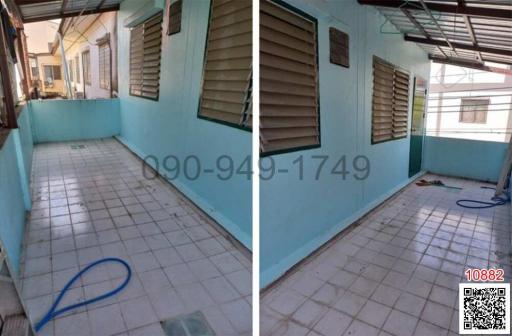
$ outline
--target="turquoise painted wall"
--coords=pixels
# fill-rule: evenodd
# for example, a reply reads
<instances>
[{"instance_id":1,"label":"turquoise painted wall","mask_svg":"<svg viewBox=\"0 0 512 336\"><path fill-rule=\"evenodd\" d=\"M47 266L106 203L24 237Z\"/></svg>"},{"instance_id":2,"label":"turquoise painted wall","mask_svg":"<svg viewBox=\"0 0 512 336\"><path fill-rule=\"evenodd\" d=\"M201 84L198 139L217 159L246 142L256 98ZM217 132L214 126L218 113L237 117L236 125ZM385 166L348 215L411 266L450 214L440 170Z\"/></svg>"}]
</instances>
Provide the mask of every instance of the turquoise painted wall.
<instances>
[{"instance_id":1,"label":"turquoise painted wall","mask_svg":"<svg viewBox=\"0 0 512 336\"><path fill-rule=\"evenodd\" d=\"M277 169L288 169L290 173L278 174L268 181L261 181L261 284L266 286L355 220L408 182L409 150L410 138L371 145L372 72L372 60L375 55L410 71L412 75L420 75L424 78L429 78L429 61L425 52L413 44L405 42L400 34L384 34L380 32L384 19L373 7L361 6L354 0L338 2L312 2L305 0L286 0L291 4L318 19L319 81L321 128L321 148L271 156ZM335 27L348 33L350 37L350 69L340 67L329 63L329 27ZM371 172L365 181L356 180L353 175L352 160L358 155L364 155L370 160ZM329 174L337 161L346 155L347 170L351 172L344 181L340 175ZM328 155L328 160L318 180L314 177L320 159L312 159L313 155ZM304 180L298 179L298 165L291 163L302 155L304 159ZM385 25L383 31L393 31L393 26ZM411 80L410 95L413 89Z\"/></svg>"},{"instance_id":2,"label":"turquoise painted wall","mask_svg":"<svg viewBox=\"0 0 512 336\"><path fill-rule=\"evenodd\" d=\"M236 168L251 154L251 133L231 127L197 118L209 11L209 0L185 0L183 4L181 33L170 36L166 36L167 22L163 23L164 29L162 48L160 91L159 101L153 101L129 95L129 29L123 26L123 21L143 6L147 2L138 0L127 0L122 2L118 18L119 68L121 127L121 134L119 139L140 156L155 155L160 163L159 172L164 175L163 161L166 156L175 155L183 165L187 156L194 156L198 158L203 169L215 168L217 159L223 155L231 156ZM186 178L182 172L177 179L170 181L245 245L249 247L251 243L251 182L245 175L236 175L226 181L220 180L215 173L203 173L195 180Z\"/></svg>"},{"instance_id":3,"label":"turquoise painted wall","mask_svg":"<svg viewBox=\"0 0 512 336\"><path fill-rule=\"evenodd\" d=\"M508 143L437 137L425 137L424 164L424 169L431 172L446 175L463 177L493 182L497 182L503 164L507 149Z\"/></svg>"},{"instance_id":4,"label":"turquoise painted wall","mask_svg":"<svg viewBox=\"0 0 512 336\"><path fill-rule=\"evenodd\" d=\"M34 144L32 132L32 126L30 118L29 107L25 105L23 108L23 110L18 119L19 129L20 134L21 146L24 162L28 176L27 178L30 178L30 176L32 165L32 160L33 148Z\"/></svg>"},{"instance_id":5,"label":"turquoise painted wall","mask_svg":"<svg viewBox=\"0 0 512 336\"><path fill-rule=\"evenodd\" d=\"M93 139L111 137L120 133L120 124L119 99L98 99L96 100L52 100L30 101L29 106L30 110L34 142L37 143Z\"/></svg>"},{"instance_id":6,"label":"turquoise painted wall","mask_svg":"<svg viewBox=\"0 0 512 336\"><path fill-rule=\"evenodd\" d=\"M30 168L32 155L32 145L31 140L30 125L28 121L28 109L24 107L18 120L19 126L19 130L11 130L7 139L0 150L0 239L4 245L7 252L7 257L15 277L19 273L21 252L25 226L25 219L26 211L30 209L30 202L27 203L28 196L29 175L25 174L26 171L30 172Z\"/></svg>"}]
</instances>

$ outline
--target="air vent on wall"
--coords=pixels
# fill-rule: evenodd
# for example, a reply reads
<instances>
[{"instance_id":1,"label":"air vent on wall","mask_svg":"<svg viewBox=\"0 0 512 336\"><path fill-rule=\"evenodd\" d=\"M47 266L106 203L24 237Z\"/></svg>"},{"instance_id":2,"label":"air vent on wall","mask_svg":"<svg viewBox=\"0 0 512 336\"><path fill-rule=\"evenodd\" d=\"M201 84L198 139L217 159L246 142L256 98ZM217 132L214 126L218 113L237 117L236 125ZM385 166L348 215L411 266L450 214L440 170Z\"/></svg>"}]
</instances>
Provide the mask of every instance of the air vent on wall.
<instances>
[{"instance_id":1,"label":"air vent on wall","mask_svg":"<svg viewBox=\"0 0 512 336\"><path fill-rule=\"evenodd\" d=\"M171 35L179 33L181 31L182 9L182 0L178 0L170 4L169 8L168 21L168 28L167 35Z\"/></svg>"},{"instance_id":2,"label":"air vent on wall","mask_svg":"<svg viewBox=\"0 0 512 336\"><path fill-rule=\"evenodd\" d=\"M335 28L330 27L329 31L330 51L330 62L341 66L349 68L349 35Z\"/></svg>"}]
</instances>

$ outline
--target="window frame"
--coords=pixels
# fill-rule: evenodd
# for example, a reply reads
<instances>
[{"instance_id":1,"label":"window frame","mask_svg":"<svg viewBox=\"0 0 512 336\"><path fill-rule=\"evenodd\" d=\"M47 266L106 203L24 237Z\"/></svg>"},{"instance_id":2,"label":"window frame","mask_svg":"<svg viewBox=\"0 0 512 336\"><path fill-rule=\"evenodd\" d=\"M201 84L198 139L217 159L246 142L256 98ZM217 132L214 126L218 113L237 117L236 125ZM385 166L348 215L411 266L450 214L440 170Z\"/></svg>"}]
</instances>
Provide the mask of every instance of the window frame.
<instances>
[{"instance_id":1,"label":"window frame","mask_svg":"<svg viewBox=\"0 0 512 336\"><path fill-rule=\"evenodd\" d=\"M80 59L78 54L77 54L74 59L75 65L76 79L76 83L79 84L81 83L80 78Z\"/></svg>"},{"instance_id":2,"label":"window frame","mask_svg":"<svg viewBox=\"0 0 512 336\"><path fill-rule=\"evenodd\" d=\"M74 82L74 63L73 59L70 59L67 61L68 65L68 73L70 81L70 82Z\"/></svg>"},{"instance_id":3,"label":"window frame","mask_svg":"<svg viewBox=\"0 0 512 336\"><path fill-rule=\"evenodd\" d=\"M98 45L98 78L99 88L105 90L110 90L112 85L111 70L112 64L110 42L106 41L99 44ZM107 74L108 82L108 86L104 86L102 83L102 74L105 75L104 71L102 71L106 69L102 69L102 63L101 52L102 48L106 48L108 53L109 62L108 65ZM105 64L103 68L107 67L106 66Z\"/></svg>"},{"instance_id":4,"label":"window frame","mask_svg":"<svg viewBox=\"0 0 512 336\"><path fill-rule=\"evenodd\" d=\"M91 65L90 58L90 50L88 49L83 51L82 52L82 59L83 77L84 85L88 85L91 86L92 84L92 78L90 70L90 63ZM84 61L84 59L87 59L87 62ZM87 55L87 57L83 56Z\"/></svg>"},{"instance_id":5,"label":"window frame","mask_svg":"<svg viewBox=\"0 0 512 336\"><path fill-rule=\"evenodd\" d=\"M32 80L35 80L39 79L40 72L37 57L29 57L29 62L31 73ZM32 65L32 62L33 60L35 64L34 68Z\"/></svg>"},{"instance_id":6,"label":"window frame","mask_svg":"<svg viewBox=\"0 0 512 336\"><path fill-rule=\"evenodd\" d=\"M372 86L371 95L372 93L371 107L370 126L370 130L371 146L375 145L393 141L406 139L410 134L410 119L409 121L411 104L410 100L411 78L411 72L408 70L394 64L378 56L373 55L372 60L372 75L371 80ZM373 98L374 90L373 86L374 82L374 75L373 73L374 63L376 60L381 63L388 66L393 68L393 72L394 71L398 70L407 74L409 79L408 93L407 100L408 105L407 108L407 121L406 132L405 136L393 138L392 135L390 139L379 141L374 141L373 136ZM392 107L392 117L394 113L394 111ZM395 88L393 83L393 92ZM391 131L393 134L393 125ZM392 100L394 100L394 96L393 94Z\"/></svg>"},{"instance_id":7,"label":"window frame","mask_svg":"<svg viewBox=\"0 0 512 336\"><path fill-rule=\"evenodd\" d=\"M62 69L60 65L50 64L42 64L43 70L43 80L42 80L45 87L51 85L57 80L62 80ZM49 68L51 72L51 74L52 84L47 84L46 77L46 69ZM59 68L60 74L60 75L59 79L56 79L55 76L55 72L56 74L55 68Z\"/></svg>"},{"instance_id":8,"label":"window frame","mask_svg":"<svg viewBox=\"0 0 512 336\"><path fill-rule=\"evenodd\" d=\"M485 125L487 124L487 120L489 108L491 101L490 97L483 98L461 97L461 100L459 114L459 123L466 124L474 124ZM463 111L463 107L468 107L464 105L464 101L469 101L473 102L477 101L486 102L486 104L478 105L473 104L469 106L481 106L485 107L485 111L475 111L477 110L469 111ZM483 122L477 122L476 120L476 116L477 112L485 112L485 118ZM472 113L473 117L473 121L463 121L463 116L464 112L468 113Z\"/></svg>"},{"instance_id":9,"label":"window frame","mask_svg":"<svg viewBox=\"0 0 512 336\"><path fill-rule=\"evenodd\" d=\"M62 67L61 65L57 64L55 65L51 65L52 67L52 78L54 81L57 80L63 80ZM58 78L55 78L55 73L58 73ZM59 71L55 71L55 70L57 67Z\"/></svg>"},{"instance_id":10,"label":"window frame","mask_svg":"<svg viewBox=\"0 0 512 336\"><path fill-rule=\"evenodd\" d=\"M316 51L316 89L317 111L318 135L318 144L302 146L279 150L264 152L259 153L260 157L264 157L289 153L314 149L321 148L322 146L321 104L320 79L319 45L319 34L318 19L312 15L282 0L268 0L268 1L284 8L285 9L314 23L315 27Z\"/></svg>"},{"instance_id":11,"label":"window frame","mask_svg":"<svg viewBox=\"0 0 512 336\"><path fill-rule=\"evenodd\" d=\"M45 87L51 85L55 82L54 74L53 69L54 66L52 65L47 65L43 64L43 72L42 70L43 76L43 80L42 80ZM47 77L48 73L47 72L51 73L51 76L52 84L51 84L47 81ZM49 71L46 70L49 69Z\"/></svg>"}]
</instances>

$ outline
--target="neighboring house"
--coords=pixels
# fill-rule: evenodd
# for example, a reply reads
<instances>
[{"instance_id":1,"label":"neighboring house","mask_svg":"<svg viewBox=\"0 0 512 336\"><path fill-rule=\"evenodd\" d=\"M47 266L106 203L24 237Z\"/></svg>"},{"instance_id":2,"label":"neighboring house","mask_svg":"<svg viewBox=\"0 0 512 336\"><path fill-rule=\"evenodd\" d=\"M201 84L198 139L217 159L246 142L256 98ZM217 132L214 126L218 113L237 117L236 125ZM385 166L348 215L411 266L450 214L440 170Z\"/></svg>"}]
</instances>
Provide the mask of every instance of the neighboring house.
<instances>
[{"instance_id":1,"label":"neighboring house","mask_svg":"<svg viewBox=\"0 0 512 336\"><path fill-rule=\"evenodd\" d=\"M67 96L66 73L62 65L63 61L59 38L57 34L60 30L63 34L64 48L68 74L74 98L108 98L117 95L117 62L116 11L78 17L66 18L61 21L46 21L27 24L26 28L28 39L29 60L34 81L33 85L37 84L43 96ZM37 38L30 38L30 36L37 36Z\"/></svg>"},{"instance_id":2,"label":"neighboring house","mask_svg":"<svg viewBox=\"0 0 512 336\"><path fill-rule=\"evenodd\" d=\"M432 136L502 142L508 142L512 131L512 75L434 63L431 70L431 81L426 134ZM511 68L504 65L492 64L496 68L501 68L505 71Z\"/></svg>"},{"instance_id":3,"label":"neighboring house","mask_svg":"<svg viewBox=\"0 0 512 336\"><path fill-rule=\"evenodd\" d=\"M117 35L116 31L117 17L117 12L106 12L106 13L63 19L61 29L64 33L64 46L71 85L76 97L89 99L98 98L106 98L117 96ZM53 47L56 55L62 55L58 43Z\"/></svg>"},{"instance_id":4,"label":"neighboring house","mask_svg":"<svg viewBox=\"0 0 512 336\"><path fill-rule=\"evenodd\" d=\"M55 39L55 35L58 29L60 20L45 21L32 23L25 25L25 32L27 36L27 43L32 80L31 87L37 86L42 96L54 97L55 96L61 96L65 94L65 89L64 78L61 66L62 62L61 57L52 53L53 43Z\"/></svg>"}]
</instances>

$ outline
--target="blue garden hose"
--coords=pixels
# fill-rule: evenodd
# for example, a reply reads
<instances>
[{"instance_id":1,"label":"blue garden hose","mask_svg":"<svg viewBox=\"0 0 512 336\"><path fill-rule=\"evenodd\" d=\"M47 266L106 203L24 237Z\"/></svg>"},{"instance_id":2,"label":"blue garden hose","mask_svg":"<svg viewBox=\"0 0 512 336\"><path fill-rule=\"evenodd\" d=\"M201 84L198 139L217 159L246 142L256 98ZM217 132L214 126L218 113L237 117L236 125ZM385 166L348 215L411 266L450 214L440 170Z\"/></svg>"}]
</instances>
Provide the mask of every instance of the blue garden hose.
<instances>
[{"instance_id":1,"label":"blue garden hose","mask_svg":"<svg viewBox=\"0 0 512 336\"><path fill-rule=\"evenodd\" d=\"M475 209L485 209L494 207L504 205L509 202L510 202L510 198L508 196L504 197L501 197L495 196L490 199L494 202L477 201L479 200L462 199L457 201L456 200L456 204L464 208ZM495 190L494 188L488 187L480 187L483 189L490 189ZM474 205L468 205L468 203L471 204L476 204ZM507 193L503 194L507 195Z\"/></svg>"},{"instance_id":2,"label":"blue garden hose","mask_svg":"<svg viewBox=\"0 0 512 336\"><path fill-rule=\"evenodd\" d=\"M115 295L125 288L131 279L132 273L130 266L125 261L118 258L105 258L90 264L74 276L64 287L46 315L36 324L35 329L36 332L40 331L47 323L57 316L69 311L85 305L91 304ZM115 289L107 293L86 301L64 307L60 309L56 310L57 306L73 283L85 273L89 270L100 264L109 262L116 262L121 264L127 269L127 276L123 283Z\"/></svg>"}]
</instances>

